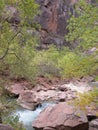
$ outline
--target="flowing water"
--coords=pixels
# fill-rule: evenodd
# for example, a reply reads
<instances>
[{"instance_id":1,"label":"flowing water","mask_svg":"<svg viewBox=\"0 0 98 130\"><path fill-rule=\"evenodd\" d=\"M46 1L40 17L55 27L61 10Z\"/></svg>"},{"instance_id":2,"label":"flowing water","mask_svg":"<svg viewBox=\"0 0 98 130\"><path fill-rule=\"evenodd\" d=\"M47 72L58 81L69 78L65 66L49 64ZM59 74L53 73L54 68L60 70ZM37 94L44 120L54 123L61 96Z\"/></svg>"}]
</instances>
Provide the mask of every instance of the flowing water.
<instances>
[{"instance_id":1,"label":"flowing water","mask_svg":"<svg viewBox=\"0 0 98 130\"><path fill-rule=\"evenodd\" d=\"M41 111L42 111L47 107L51 105L53 105L54 107L55 104L51 102L47 103L49 102L47 102L43 103L43 104L38 106L36 109L37 110L32 111L25 109L21 107L19 107L17 108L15 113L13 114L18 115L19 115L19 121L23 123L23 124L26 129L27 130L35 130L32 126L32 122L34 121Z\"/></svg>"}]
</instances>

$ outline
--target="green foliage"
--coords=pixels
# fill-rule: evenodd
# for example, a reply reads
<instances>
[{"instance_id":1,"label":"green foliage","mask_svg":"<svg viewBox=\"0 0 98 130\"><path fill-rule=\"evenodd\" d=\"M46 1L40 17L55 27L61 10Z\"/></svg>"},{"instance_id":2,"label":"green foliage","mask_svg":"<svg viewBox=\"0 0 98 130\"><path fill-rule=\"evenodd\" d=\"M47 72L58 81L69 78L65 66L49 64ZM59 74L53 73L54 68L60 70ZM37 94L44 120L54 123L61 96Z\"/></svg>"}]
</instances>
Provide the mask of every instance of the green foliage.
<instances>
[{"instance_id":1,"label":"green foliage","mask_svg":"<svg viewBox=\"0 0 98 130\"><path fill-rule=\"evenodd\" d=\"M86 76L95 74L98 68L97 65L98 67L97 59L95 58L95 54L91 55L86 55L82 53L78 53L74 51L67 49L69 48L65 48L62 50L58 50L54 47L50 47L50 49L37 52L34 58L33 63L38 69L38 75L48 76L48 78L50 74L51 78L53 76L64 78L80 78Z\"/></svg>"},{"instance_id":2,"label":"green foliage","mask_svg":"<svg viewBox=\"0 0 98 130\"><path fill-rule=\"evenodd\" d=\"M92 4L88 4L85 0L79 0L79 2L77 4L75 10L76 8L76 12L78 16L78 17L73 16L69 19L68 24L69 22L68 28L69 32L67 36L66 35L66 40L72 42L78 42L79 46L79 49L81 46L81 49L87 49L96 45L97 48L98 42L98 7Z\"/></svg>"},{"instance_id":3,"label":"green foliage","mask_svg":"<svg viewBox=\"0 0 98 130\"><path fill-rule=\"evenodd\" d=\"M7 94L7 90L6 92L4 85L8 83L8 81L7 80L0 77L0 114L1 118L11 113L11 111L15 109L16 105L16 102L15 101L10 99Z\"/></svg>"},{"instance_id":4,"label":"green foliage","mask_svg":"<svg viewBox=\"0 0 98 130\"><path fill-rule=\"evenodd\" d=\"M87 92L83 94L79 94L77 99L75 99L75 102L74 102L76 106L78 106L80 109L85 110L86 110L87 106L91 108L92 109L96 109L98 106L98 88L96 88L90 92Z\"/></svg>"},{"instance_id":5,"label":"green foliage","mask_svg":"<svg viewBox=\"0 0 98 130\"><path fill-rule=\"evenodd\" d=\"M8 116L6 119L5 117L3 123L8 124L9 124L16 130L27 130L22 126L24 125L20 122L19 121L19 116Z\"/></svg>"},{"instance_id":6,"label":"green foliage","mask_svg":"<svg viewBox=\"0 0 98 130\"><path fill-rule=\"evenodd\" d=\"M21 22L18 26L18 27L14 32L12 29L10 25L6 20L2 19L0 23L1 27L0 34L0 56L3 58L0 58L2 62L0 62L0 70L3 74L7 74L11 78L24 78L31 81L34 81L36 77L41 75L46 76L57 76L65 78L80 78L84 76L91 75L93 75L97 70L98 63L97 62L96 54L88 55L70 50L67 48L63 48L63 50L58 50L54 47L51 47L47 50L38 51L34 49L35 46L38 41L37 37L33 38L31 34L27 32L28 30L33 31L35 31L30 28L33 27L29 23L39 11L38 12L38 7L39 7L35 2L34 0L29 0L25 1L21 0L15 1L17 0L11 1L13 0L6 1L8 0L2 0L0 7L1 10L4 11L3 9L6 4L13 6L18 10L20 14ZM94 46L97 42L98 38L97 39L98 31L97 22L98 8L93 5L87 4L84 0L80 0L80 1L76 6L76 10L78 15L80 16L76 17L72 16L69 21L69 25L68 26L69 32L67 36L67 40L73 42L73 41L77 41L79 42L79 46L82 46L82 48L86 48Z\"/></svg>"},{"instance_id":7,"label":"green foliage","mask_svg":"<svg viewBox=\"0 0 98 130\"><path fill-rule=\"evenodd\" d=\"M95 78L95 81L98 81L98 74Z\"/></svg>"},{"instance_id":8,"label":"green foliage","mask_svg":"<svg viewBox=\"0 0 98 130\"><path fill-rule=\"evenodd\" d=\"M82 54L78 54L74 52L69 52L65 55L63 55L62 59L59 59L58 64L62 71L61 72L63 76L63 77L70 78L80 78L85 76L92 75L96 72L98 64L97 62L96 64L96 59L94 59L93 55L89 56L84 55Z\"/></svg>"},{"instance_id":9,"label":"green foliage","mask_svg":"<svg viewBox=\"0 0 98 130\"><path fill-rule=\"evenodd\" d=\"M76 10L78 17L73 16L69 19L69 23L68 28L69 32L67 36L66 35L66 40L72 42L77 42L78 44L78 49L74 50L70 50L67 48L63 48L63 50L57 50L57 48L53 47L51 47L47 50L38 51L34 49L36 45L38 42L38 38L36 37L32 37L32 35L27 31L35 31L35 30L31 28L39 28L39 25L33 21L35 15L39 13L39 9L38 11L39 6L36 4L34 0L1 0L0 5L0 60L0 74L8 75L11 78L24 78L34 83L35 78L38 76L45 76L49 78L53 76L64 78L80 78L86 76L95 74L98 69L98 63L97 52L90 55L83 53L83 51L88 49L94 46L98 49L98 8L94 5L87 4L84 0L80 0L78 4L76 6ZM97 104L98 95L98 91L97 89L92 92L82 95L77 99L76 104L77 104L82 108L83 106L83 108L87 105L92 103ZM21 21L16 30L11 29L11 24L10 24L5 20L8 18L10 19L12 15L11 11L7 12L5 8L7 6L5 5L10 5L14 7L18 10ZM19 124L19 117L14 117L10 116L5 120L4 118L4 123L8 123L12 125L15 129L16 130L24 130L22 124ZM9 109L13 109L12 104L9 104L11 103L5 101L6 97L2 97L0 103L0 111L2 114L7 113L9 113ZM4 86L0 88L0 97L2 92L2 91ZM82 47L82 51L80 50Z\"/></svg>"},{"instance_id":10,"label":"green foliage","mask_svg":"<svg viewBox=\"0 0 98 130\"><path fill-rule=\"evenodd\" d=\"M19 2L17 2L19 9L23 11L20 11L24 14L23 15L28 17L31 18L33 17L33 19L35 15L36 17L36 14L38 11L39 6L36 2L35 4L35 0L19 0Z\"/></svg>"},{"instance_id":11,"label":"green foliage","mask_svg":"<svg viewBox=\"0 0 98 130\"><path fill-rule=\"evenodd\" d=\"M9 82L7 81L6 81L0 77L0 123L9 124L16 130L25 130L22 123L20 122L19 121L19 116L13 116L11 115L13 110L13 113L16 107L16 103L15 100L9 98L6 94L6 92L4 88L5 82Z\"/></svg>"},{"instance_id":12,"label":"green foliage","mask_svg":"<svg viewBox=\"0 0 98 130\"><path fill-rule=\"evenodd\" d=\"M60 74L58 66L57 67L58 61L59 56L60 58L60 52L56 49L58 48L56 48L52 46L52 48L51 46L48 50L44 50L37 52L37 53L34 59L34 60L33 64L34 62L39 69L39 75L42 75L47 77L48 75L48 78L50 74L50 78L52 76L58 76L56 77L60 76Z\"/></svg>"},{"instance_id":13,"label":"green foliage","mask_svg":"<svg viewBox=\"0 0 98 130\"><path fill-rule=\"evenodd\" d=\"M0 54L1 56L5 54L3 53L6 53L6 50L8 50L7 54L5 56L2 60L2 62L0 62L0 71L5 74L6 72L8 76L9 75L10 78L14 77L15 78L25 78L30 80L34 79L35 76L36 78L36 67L33 63L32 61L34 56L36 53L37 52L33 50L35 49L33 49L36 43L35 42L37 41L36 36L34 39L29 33L28 35L24 29L24 35L21 35L19 32L18 34L12 42L11 40L10 42L9 37L11 37L11 35L13 35L11 31L10 30L9 28L8 30L6 30L8 32L8 36L7 34L3 33L3 36L2 35L1 41L2 41L0 45L1 47ZM14 35L16 35L17 32L16 31ZM4 27L7 29L5 25ZM5 30L2 31L6 32L5 31ZM4 35L5 34L5 37Z\"/></svg>"},{"instance_id":14,"label":"green foliage","mask_svg":"<svg viewBox=\"0 0 98 130\"><path fill-rule=\"evenodd\" d=\"M34 45L35 47L38 40L38 38L37 37L33 37L31 33L28 32L28 30L32 31L33 32L35 30L31 28L31 24L28 23L31 21L33 22L35 15L39 13L39 9L38 11L39 5L33 0L26 0L28 1L20 0L2 0L0 4L0 12L2 12L0 15L1 18L0 23L0 69L1 73L9 75L9 77L20 78L25 78L30 80L31 82L36 76L36 70L37 72L35 65L33 65L33 58L36 52L34 50ZM6 9L6 5L7 6L9 5L16 8L19 14L21 21L16 30L13 30L11 26L6 20L6 19L10 19L12 16L13 15L11 11ZM39 27L36 22L36 24L32 25L33 27L34 29L35 27L35 26Z\"/></svg>"},{"instance_id":15,"label":"green foliage","mask_svg":"<svg viewBox=\"0 0 98 130\"><path fill-rule=\"evenodd\" d=\"M90 49L90 48L95 47L96 49L97 50L98 46L98 7L94 4L90 4L88 3L84 0L79 0L75 6L76 16L73 15L68 21L68 25L67 27L69 31L67 36L65 36L66 40L73 44L78 44L78 45L75 50L79 51L78 52L78 54L73 52L69 53L69 54L64 56L64 59L62 59L62 68L64 68L63 66L65 66L65 68L63 71L66 75L67 77L69 74L69 77L77 77L91 75L98 71L98 65L97 60L98 62L98 56L97 58L98 50L95 55L95 53L88 55L90 54L84 53ZM82 54L83 52L84 54L84 55Z\"/></svg>"},{"instance_id":16,"label":"green foliage","mask_svg":"<svg viewBox=\"0 0 98 130\"><path fill-rule=\"evenodd\" d=\"M8 74L10 78L14 78L13 77L17 79L18 78L24 78L29 80L32 81L35 79L37 73L37 69L35 65L34 63L33 65L33 57L35 57L36 53L33 48L34 48L33 43L31 41L27 41L23 47L22 48L19 44L15 43L11 46L10 45L12 52L7 55L5 59L4 58L6 68L8 68Z\"/></svg>"}]
</instances>

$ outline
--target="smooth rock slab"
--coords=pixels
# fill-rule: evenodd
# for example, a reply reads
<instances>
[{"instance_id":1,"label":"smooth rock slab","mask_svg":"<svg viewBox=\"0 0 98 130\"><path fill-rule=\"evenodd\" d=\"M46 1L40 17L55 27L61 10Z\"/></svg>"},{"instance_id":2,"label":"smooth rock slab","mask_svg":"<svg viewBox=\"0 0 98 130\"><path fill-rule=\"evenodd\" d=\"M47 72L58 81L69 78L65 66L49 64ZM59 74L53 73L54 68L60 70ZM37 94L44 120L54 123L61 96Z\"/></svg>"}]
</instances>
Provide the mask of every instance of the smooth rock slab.
<instances>
[{"instance_id":1,"label":"smooth rock slab","mask_svg":"<svg viewBox=\"0 0 98 130\"><path fill-rule=\"evenodd\" d=\"M79 110L75 110L75 108L70 105L66 104L68 103L63 102L58 104L53 107L53 106L48 107L42 112L40 114L36 120L34 121L32 126L36 129L34 130L88 130L89 125L88 122L86 115L81 111Z\"/></svg>"}]
</instances>

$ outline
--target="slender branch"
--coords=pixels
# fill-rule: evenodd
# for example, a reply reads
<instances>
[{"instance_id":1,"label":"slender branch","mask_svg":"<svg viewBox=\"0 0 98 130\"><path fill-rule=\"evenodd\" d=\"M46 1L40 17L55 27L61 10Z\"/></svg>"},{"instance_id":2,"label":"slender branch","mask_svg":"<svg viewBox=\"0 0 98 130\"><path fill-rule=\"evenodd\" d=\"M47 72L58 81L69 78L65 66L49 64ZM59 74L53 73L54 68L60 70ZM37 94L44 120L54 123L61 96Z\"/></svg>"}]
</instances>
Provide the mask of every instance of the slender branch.
<instances>
[{"instance_id":1,"label":"slender branch","mask_svg":"<svg viewBox=\"0 0 98 130\"><path fill-rule=\"evenodd\" d=\"M8 46L3 56L0 57L0 60L4 59L8 53L9 49L9 43Z\"/></svg>"},{"instance_id":2,"label":"slender branch","mask_svg":"<svg viewBox=\"0 0 98 130\"><path fill-rule=\"evenodd\" d=\"M14 38L20 33L20 29L8 42L8 45L5 52L0 58L0 60L3 60L6 56L7 55L9 50L10 42L14 40Z\"/></svg>"},{"instance_id":3,"label":"slender branch","mask_svg":"<svg viewBox=\"0 0 98 130\"><path fill-rule=\"evenodd\" d=\"M19 56L14 52L11 52L7 54L12 54L16 56L17 59L21 60Z\"/></svg>"}]
</instances>

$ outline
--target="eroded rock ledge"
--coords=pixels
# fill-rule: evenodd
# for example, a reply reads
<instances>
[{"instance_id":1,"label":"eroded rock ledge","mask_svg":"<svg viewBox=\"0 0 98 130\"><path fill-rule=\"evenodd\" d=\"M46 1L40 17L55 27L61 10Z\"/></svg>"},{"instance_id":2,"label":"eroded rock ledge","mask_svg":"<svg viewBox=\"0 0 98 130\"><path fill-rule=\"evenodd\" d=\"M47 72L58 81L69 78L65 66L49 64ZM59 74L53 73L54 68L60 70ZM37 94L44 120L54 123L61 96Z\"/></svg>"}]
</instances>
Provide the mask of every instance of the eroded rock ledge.
<instances>
[{"instance_id":1,"label":"eroded rock ledge","mask_svg":"<svg viewBox=\"0 0 98 130\"><path fill-rule=\"evenodd\" d=\"M88 83L84 82L73 82L75 83L70 82L65 84L59 85L61 84L50 85L46 83L42 82L42 84L38 84L33 88L30 89L28 88L26 83L14 83L5 89L10 92L8 93L12 93L10 94L17 96L17 95L19 96L17 100L18 104L25 108L32 110L34 110L36 107L37 106L43 102L47 101L62 102L69 101L74 99L77 98L77 92L79 93L83 93L88 91L92 89L93 88L89 86Z\"/></svg>"}]
</instances>

